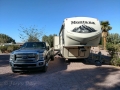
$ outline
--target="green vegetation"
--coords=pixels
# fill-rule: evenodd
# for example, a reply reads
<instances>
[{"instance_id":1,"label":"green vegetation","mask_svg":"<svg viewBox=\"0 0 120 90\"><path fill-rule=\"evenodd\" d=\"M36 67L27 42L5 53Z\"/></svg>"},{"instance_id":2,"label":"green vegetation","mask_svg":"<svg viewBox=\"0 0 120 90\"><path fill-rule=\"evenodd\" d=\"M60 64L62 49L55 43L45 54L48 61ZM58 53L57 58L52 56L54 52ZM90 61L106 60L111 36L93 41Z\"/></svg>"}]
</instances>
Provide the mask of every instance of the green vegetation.
<instances>
[{"instance_id":1,"label":"green vegetation","mask_svg":"<svg viewBox=\"0 0 120 90\"><path fill-rule=\"evenodd\" d=\"M53 47L54 36L58 36L55 34L51 35L47 36L45 34L42 38L42 41L46 42L51 46L49 47Z\"/></svg>"},{"instance_id":2,"label":"green vegetation","mask_svg":"<svg viewBox=\"0 0 120 90\"><path fill-rule=\"evenodd\" d=\"M0 46L0 49L2 53L5 53L7 51L7 47L9 46Z\"/></svg>"},{"instance_id":3,"label":"green vegetation","mask_svg":"<svg viewBox=\"0 0 120 90\"><path fill-rule=\"evenodd\" d=\"M119 56L120 50L120 35L116 33L109 33L109 30L113 29L112 28L110 25L109 21L101 21L101 24L102 36L100 40L100 43L99 43L102 48L103 46L104 51L106 48L109 53L111 57L111 64L116 66L120 66L120 54Z\"/></svg>"},{"instance_id":4,"label":"green vegetation","mask_svg":"<svg viewBox=\"0 0 120 90\"><path fill-rule=\"evenodd\" d=\"M120 66L120 54L119 56L120 50L120 35L116 33L114 34L113 32L112 34L108 34L107 41L107 43L106 48L111 56L111 64L116 66Z\"/></svg>"},{"instance_id":5,"label":"green vegetation","mask_svg":"<svg viewBox=\"0 0 120 90\"><path fill-rule=\"evenodd\" d=\"M20 48L20 46L18 45L10 45L6 46L0 46L0 49L2 53L9 53Z\"/></svg>"},{"instance_id":6,"label":"green vegetation","mask_svg":"<svg viewBox=\"0 0 120 90\"><path fill-rule=\"evenodd\" d=\"M0 34L0 44L7 43L16 43L14 39L13 39L9 36L5 34Z\"/></svg>"}]
</instances>

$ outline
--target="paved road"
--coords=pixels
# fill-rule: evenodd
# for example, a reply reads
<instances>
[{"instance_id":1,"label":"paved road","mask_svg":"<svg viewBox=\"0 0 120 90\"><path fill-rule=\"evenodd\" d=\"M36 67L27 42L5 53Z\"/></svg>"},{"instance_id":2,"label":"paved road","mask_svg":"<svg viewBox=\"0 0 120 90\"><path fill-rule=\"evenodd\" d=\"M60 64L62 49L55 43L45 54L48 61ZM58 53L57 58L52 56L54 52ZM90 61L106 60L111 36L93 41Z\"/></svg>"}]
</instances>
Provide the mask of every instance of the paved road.
<instances>
[{"instance_id":1,"label":"paved road","mask_svg":"<svg viewBox=\"0 0 120 90\"><path fill-rule=\"evenodd\" d=\"M82 61L76 60L72 60L69 62L65 62L64 59L60 58L55 58L55 60L50 62L48 70L46 73L37 72L21 73L12 73L9 66L8 61L9 55L0 55L0 90L120 90L120 68L118 68L108 65L97 66L91 63L90 64L86 64L85 61L81 60Z\"/></svg>"}]
</instances>

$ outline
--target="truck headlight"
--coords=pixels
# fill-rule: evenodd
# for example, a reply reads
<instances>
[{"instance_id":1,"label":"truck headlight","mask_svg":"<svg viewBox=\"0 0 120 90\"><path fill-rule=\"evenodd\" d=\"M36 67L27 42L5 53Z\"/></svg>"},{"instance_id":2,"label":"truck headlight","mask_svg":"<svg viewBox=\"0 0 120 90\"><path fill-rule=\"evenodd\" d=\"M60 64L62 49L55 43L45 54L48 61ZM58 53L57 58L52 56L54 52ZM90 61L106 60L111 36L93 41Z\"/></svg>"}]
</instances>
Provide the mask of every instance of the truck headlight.
<instances>
[{"instance_id":1,"label":"truck headlight","mask_svg":"<svg viewBox=\"0 0 120 90\"><path fill-rule=\"evenodd\" d=\"M14 58L14 54L10 54L10 60L13 60Z\"/></svg>"},{"instance_id":2,"label":"truck headlight","mask_svg":"<svg viewBox=\"0 0 120 90\"><path fill-rule=\"evenodd\" d=\"M40 53L40 59L43 59L44 58L44 54L42 53Z\"/></svg>"},{"instance_id":3,"label":"truck headlight","mask_svg":"<svg viewBox=\"0 0 120 90\"><path fill-rule=\"evenodd\" d=\"M43 53L37 53L37 58L36 56L37 60L40 60L44 58L44 57Z\"/></svg>"}]
</instances>

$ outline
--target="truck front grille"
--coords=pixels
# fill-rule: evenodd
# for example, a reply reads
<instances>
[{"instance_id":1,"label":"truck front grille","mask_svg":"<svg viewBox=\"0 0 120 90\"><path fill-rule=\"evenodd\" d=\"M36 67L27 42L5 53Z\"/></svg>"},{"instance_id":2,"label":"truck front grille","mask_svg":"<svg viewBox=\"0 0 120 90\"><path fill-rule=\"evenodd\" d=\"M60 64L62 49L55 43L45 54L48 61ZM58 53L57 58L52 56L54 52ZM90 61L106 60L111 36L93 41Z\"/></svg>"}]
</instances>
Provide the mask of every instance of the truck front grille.
<instances>
[{"instance_id":1,"label":"truck front grille","mask_svg":"<svg viewBox=\"0 0 120 90\"><path fill-rule=\"evenodd\" d=\"M19 53L21 54L16 54L15 57L15 62L18 62L23 63L21 62L26 63L31 63L36 61L37 57L38 57L36 53L21 53L23 54Z\"/></svg>"}]
</instances>

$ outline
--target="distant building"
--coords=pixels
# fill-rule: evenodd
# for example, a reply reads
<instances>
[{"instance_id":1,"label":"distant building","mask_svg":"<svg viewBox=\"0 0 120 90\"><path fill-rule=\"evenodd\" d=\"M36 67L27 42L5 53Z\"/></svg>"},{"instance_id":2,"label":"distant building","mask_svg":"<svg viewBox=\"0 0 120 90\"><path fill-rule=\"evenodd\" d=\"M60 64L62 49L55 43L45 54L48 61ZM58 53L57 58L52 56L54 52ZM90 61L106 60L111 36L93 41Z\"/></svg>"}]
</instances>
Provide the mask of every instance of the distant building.
<instances>
[{"instance_id":1,"label":"distant building","mask_svg":"<svg viewBox=\"0 0 120 90\"><path fill-rule=\"evenodd\" d=\"M13 45L17 45L21 46L25 43L15 43L17 44L9 43L2 43L4 44L0 44L0 46L6 46Z\"/></svg>"},{"instance_id":2,"label":"distant building","mask_svg":"<svg viewBox=\"0 0 120 90\"><path fill-rule=\"evenodd\" d=\"M17 43L13 45L20 45L21 46L25 43Z\"/></svg>"}]
</instances>

